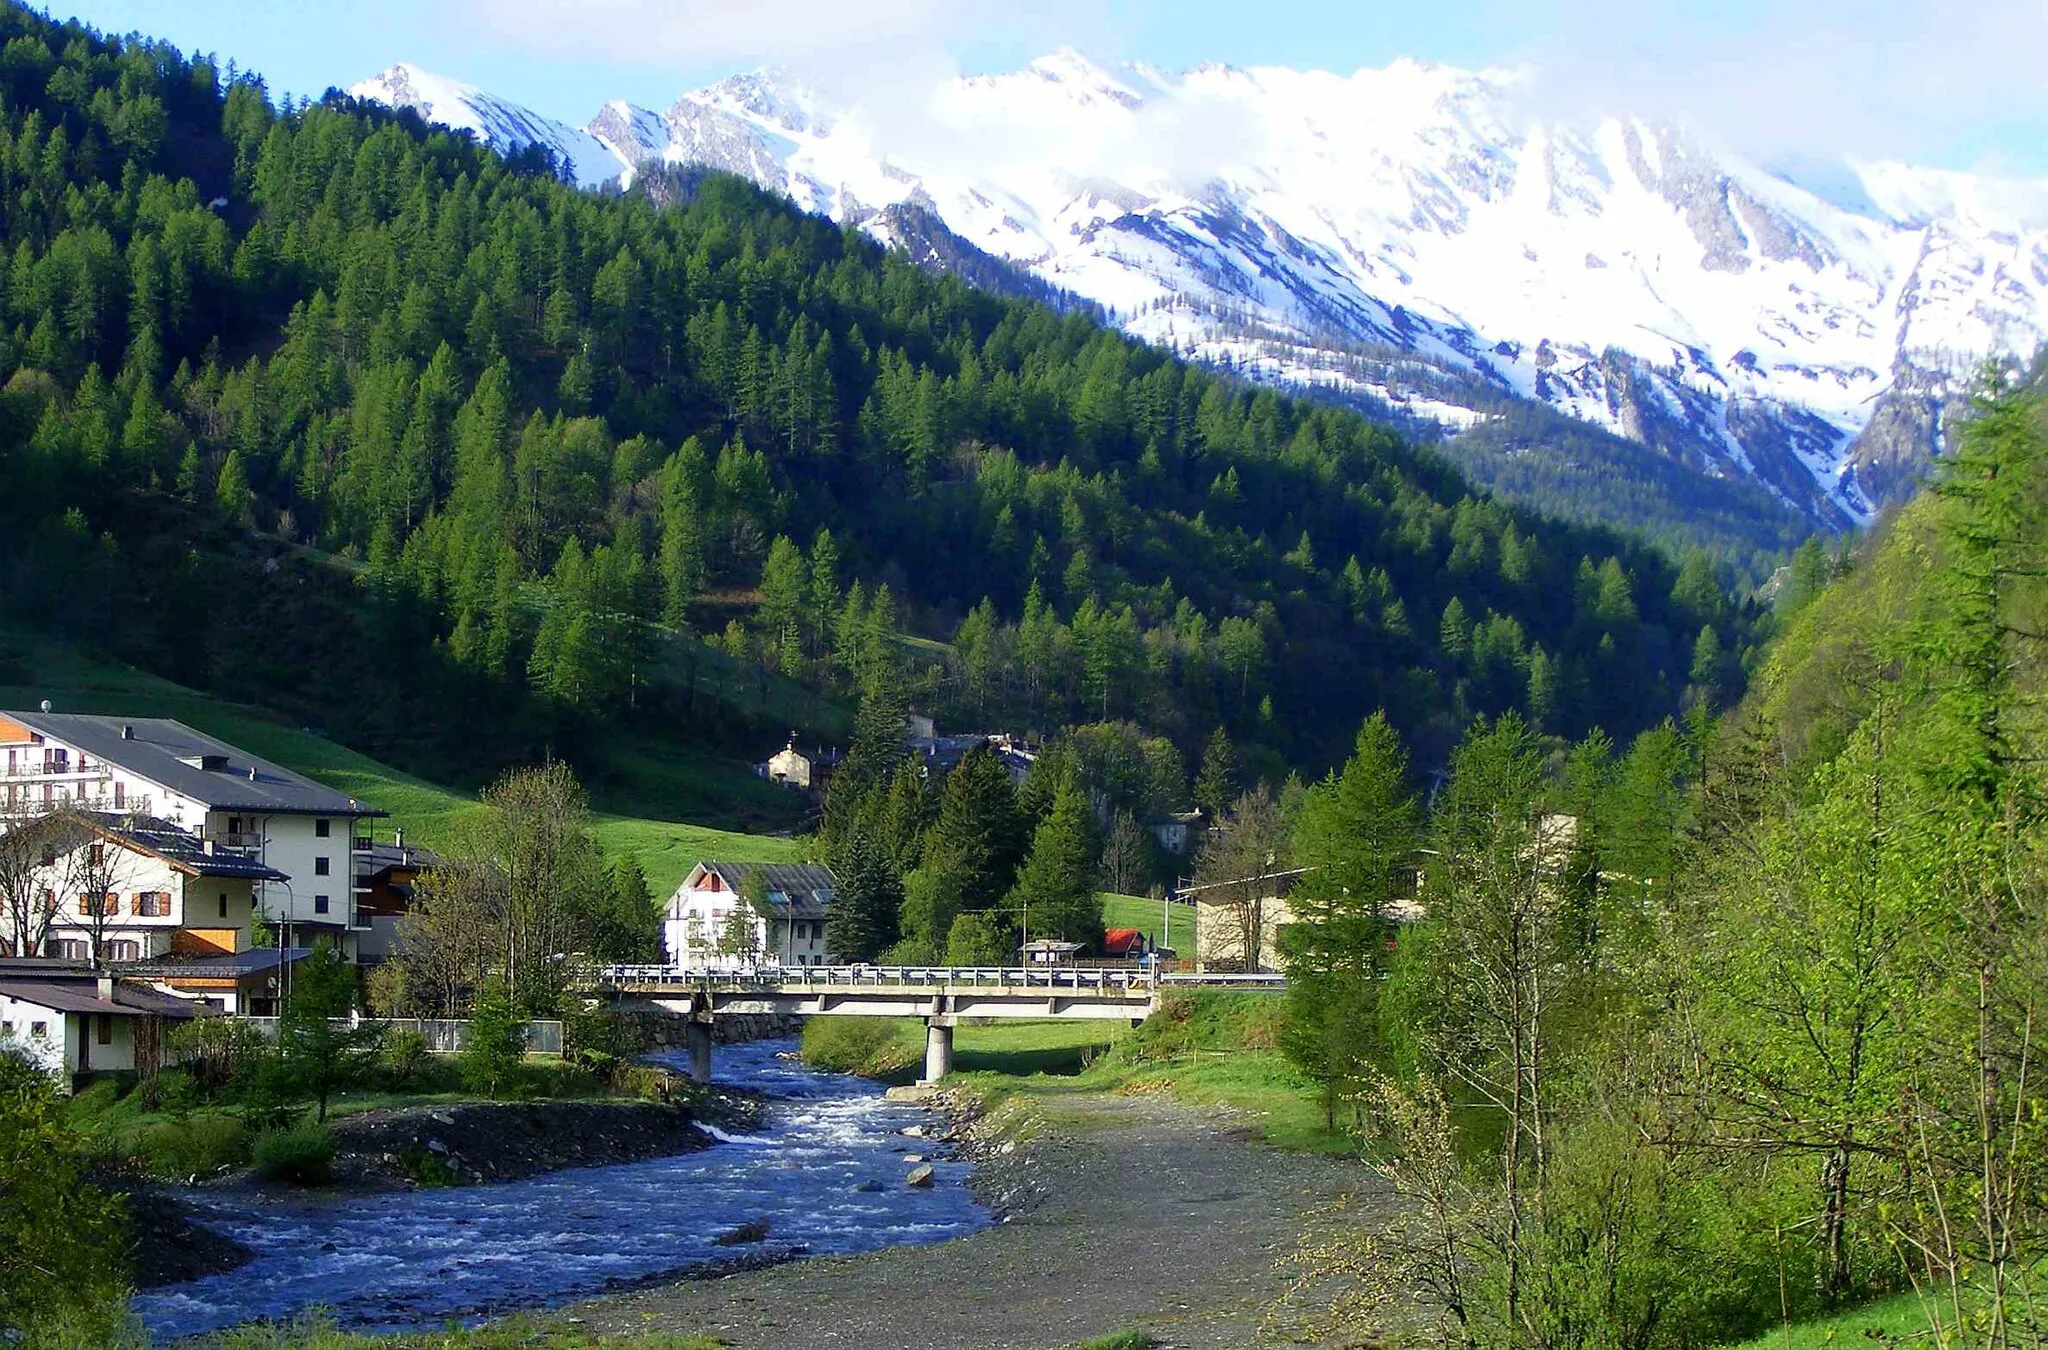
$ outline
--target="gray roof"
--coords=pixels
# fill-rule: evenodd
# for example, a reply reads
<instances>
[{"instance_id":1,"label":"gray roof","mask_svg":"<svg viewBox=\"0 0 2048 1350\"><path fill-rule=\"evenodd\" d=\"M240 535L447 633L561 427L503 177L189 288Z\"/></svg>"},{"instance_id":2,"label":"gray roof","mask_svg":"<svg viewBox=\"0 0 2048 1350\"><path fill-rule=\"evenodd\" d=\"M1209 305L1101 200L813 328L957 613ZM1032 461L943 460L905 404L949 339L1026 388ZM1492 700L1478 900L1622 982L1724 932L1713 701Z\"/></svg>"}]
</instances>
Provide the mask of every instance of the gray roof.
<instances>
[{"instance_id":1,"label":"gray roof","mask_svg":"<svg viewBox=\"0 0 2048 1350\"><path fill-rule=\"evenodd\" d=\"M837 879L828 867L816 864L753 864L700 861L699 866L718 875L730 890L740 892L747 872L758 872L770 894L771 902L800 918L823 918L827 904L838 889Z\"/></svg>"},{"instance_id":2,"label":"gray roof","mask_svg":"<svg viewBox=\"0 0 2048 1350\"><path fill-rule=\"evenodd\" d=\"M187 1018L206 1014L208 1010L192 1001L156 991L119 983L114 986L112 1001L99 998L95 984L83 981L64 984L0 981L0 994L56 1011L106 1014L131 1017L148 1015Z\"/></svg>"},{"instance_id":3,"label":"gray roof","mask_svg":"<svg viewBox=\"0 0 2048 1350\"><path fill-rule=\"evenodd\" d=\"M239 953L186 957L175 956L137 963L127 968L138 974L157 979L173 979L181 976L201 978L238 978L267 971L283 964L295 963L311 955L313 949L300 947L285 948L282 953L275 947L249 948Z\"/></svg>"},{"instance_id":4,"label":"gray roof","mask_svg":"<svg viewBox=\"0 0 2048 1350\"><path fill-rule=\"evenodd\" d=\"M170 719L8 711L1 716L175 792L206 804L209 809L258 813L382 816L386 814L295 772ZM218 768L201 767L201 762L218 763Z\"/></svg>"},{"instance_id":5,"label":"gray roof","mask_svg":"<svg viewBox=\"0 0 2048 1350\"><path fill-rule=\"evenodd\" d=\"M287 881L287 875L255 859L235 853L210 851L208 842L167 821L153 817L78 811L40 818L25 828L33 830L72 818L142 852L158 857L173 867L193 875Z\"/></svg>"}]
</instances>

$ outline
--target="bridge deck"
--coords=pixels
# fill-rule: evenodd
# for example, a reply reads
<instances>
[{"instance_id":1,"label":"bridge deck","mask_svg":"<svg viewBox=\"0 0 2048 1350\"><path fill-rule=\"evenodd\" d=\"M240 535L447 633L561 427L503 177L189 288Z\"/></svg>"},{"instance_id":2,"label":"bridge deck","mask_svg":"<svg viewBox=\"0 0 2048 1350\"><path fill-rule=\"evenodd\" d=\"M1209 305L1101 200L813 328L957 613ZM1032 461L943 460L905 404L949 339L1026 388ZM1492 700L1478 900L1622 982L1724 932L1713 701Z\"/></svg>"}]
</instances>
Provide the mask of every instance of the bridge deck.
<instances>
[{"instance_id":1,"label":"bridge deck","mask_svg":"<svg viewBox=\"0 0 2048 1350\"><path fill-rule=\"evenodd\" d=\"M853 965L774 968L743 972L690 971L668 966L612 966L595 972L596 991L684 1015L713 1016L722 1012L764 1012L853 1016L1141 1019L1155 1009L1164 988L1204 986L1273 989L1284 983L1277 976L1160 976L1142 968L1046 967L891 967Z\"/></svg>"}]
</instances>

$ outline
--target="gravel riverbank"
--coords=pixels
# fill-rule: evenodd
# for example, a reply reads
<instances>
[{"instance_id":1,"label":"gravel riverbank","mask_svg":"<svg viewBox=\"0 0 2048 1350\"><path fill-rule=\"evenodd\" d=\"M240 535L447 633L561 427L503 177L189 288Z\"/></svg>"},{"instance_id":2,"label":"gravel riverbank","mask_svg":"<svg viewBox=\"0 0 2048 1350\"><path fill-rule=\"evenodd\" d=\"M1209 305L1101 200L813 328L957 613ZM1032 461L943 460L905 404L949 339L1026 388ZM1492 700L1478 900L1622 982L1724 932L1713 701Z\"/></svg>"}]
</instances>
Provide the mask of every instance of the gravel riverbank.
<instances>
[{"instance_id":1,"label":"gravel riverbank","mask_svg":"<svg viewBox=\"0 0 2048 1350\"><path fill-rule=\"evenodd\" d=\"M1279 1152L1251 1142L1242 1121L1189 1108L1162 1096L1076 1095L1057 1099L1054 1110L956 1125L952 1147L981 1160L973 1189L1003 1220L992 1228L938 1245L891 1249L846 1259L816 1259L733 1276L600 1298L563 1312L586 1332L667 1331L713 1335L740 1350L1044 1350L1133 1326L1143 1327L1168 1346L1222 1350L1266 1344L1260 1322L1289 1278L1275 1264L1294 1247L1302 1212L1368 1183L1360 1169L1330 1158Z\"/></svg>"}]
</instances>

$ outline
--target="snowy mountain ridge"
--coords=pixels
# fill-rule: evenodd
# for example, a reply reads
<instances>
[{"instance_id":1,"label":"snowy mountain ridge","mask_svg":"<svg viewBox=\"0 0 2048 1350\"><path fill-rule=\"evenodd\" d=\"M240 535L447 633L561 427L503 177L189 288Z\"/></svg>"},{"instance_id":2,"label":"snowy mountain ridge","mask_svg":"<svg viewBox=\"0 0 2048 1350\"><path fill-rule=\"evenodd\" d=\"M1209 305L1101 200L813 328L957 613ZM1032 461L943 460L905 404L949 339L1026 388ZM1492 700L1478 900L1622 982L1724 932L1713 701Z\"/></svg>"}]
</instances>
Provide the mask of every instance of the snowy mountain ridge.
<instances>
[{"instance_id":1,"label":"snowy mountain ridge","mask_svg":"<svg viewBox=\"0 0 2048 1350\"><path fill-rule=\"evenodd\" d=\"M1524 115L1519 74L1403 62L1346 75L1278 68L1103 66L1064 50L1011 73L952 79L886 116L835 103L778 72L748 73L684 95L662 114L613 101L583 129L550 120L473 88L401 64L350 91L474 133L506 151L543 143L582 184L626 183L647 162L704 164L741 173L811 209L890 240L891 205L923 207L968 244L1103 307L1132 334L1279 384L1310 386L1454 435L1509 397L1536 399L1719 477L1749 476L1822 525L1856 524L1906 493L1937 448L1959 378L1988 356L2030 353L2048 337L2048 186L1866 161L1767 170L1669 125L1618 117L1578 126Z\"/></svg>"}]
</instances>

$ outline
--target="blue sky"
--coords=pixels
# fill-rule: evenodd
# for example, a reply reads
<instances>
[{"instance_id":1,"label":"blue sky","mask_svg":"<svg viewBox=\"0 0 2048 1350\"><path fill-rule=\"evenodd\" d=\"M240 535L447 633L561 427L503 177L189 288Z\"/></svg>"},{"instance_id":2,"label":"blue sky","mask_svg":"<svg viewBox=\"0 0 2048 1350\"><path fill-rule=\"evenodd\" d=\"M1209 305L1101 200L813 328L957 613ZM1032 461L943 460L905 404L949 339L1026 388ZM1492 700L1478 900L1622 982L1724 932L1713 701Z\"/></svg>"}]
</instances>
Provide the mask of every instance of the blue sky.
<instances>
[{"instance_id":1,"label":"blue sky","mask_svg":"<svg viewBox=\"0 0 2048 1350\"><path fill-rule=\"evenodd\" d=\"M2039 72L2048 44L2048 4L2041 0L1778 0L1437 0L1036 0L975 4L940 0L228 0L50 0L52 9L114 32L142 30L262 71L275 92L312 93L353 82L402 59L481 86L555 117L582 123L609 97L663 109L681 91L763 63L789 64L814 77L859 76L870 91L903 72L1004 70L1063 44L1104 59L1140 59L1171 68L1216 61L1347 70L1407 56L1466 66L1531 63L1543 73L1537 88L1562 114L1624 109L1686 118L1760 158L1862 154L1959 169L2048 177L2048 83Z\"/></svg>"}]
</instances>

